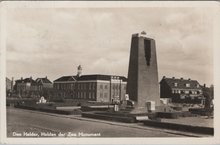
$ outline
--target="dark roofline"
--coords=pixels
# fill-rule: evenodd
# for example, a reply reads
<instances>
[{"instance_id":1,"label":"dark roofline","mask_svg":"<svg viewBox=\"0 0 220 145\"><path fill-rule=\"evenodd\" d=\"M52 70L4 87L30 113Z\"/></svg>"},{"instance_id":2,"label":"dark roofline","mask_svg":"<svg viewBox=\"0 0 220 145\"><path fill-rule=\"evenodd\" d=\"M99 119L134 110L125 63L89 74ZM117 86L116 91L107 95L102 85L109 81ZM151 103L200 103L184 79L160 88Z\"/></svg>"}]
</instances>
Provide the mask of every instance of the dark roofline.
<instances>
[{"instance_id":1,"label":"dark roofline","mask_svg":"<svg viewBox=\"0 0 220 145\"><path fill-rule=\"evenodd\" d=\"M42 78L38 78L35 80L37 83L37 80L41 80L43 84L44 83L48 83L52 84L52 82L46 77ZM43 81L47 80L46 81L46 82ZM40 83L39 81L38 83Z\"/></svg>"},{"instance_id":2,"label":"dark roofline","mask_svg":"<svg viewBox=\"0 0 220 145\"><path fill-rule=\"evenodd\" d=\"M83 75L78 78L78 80L111 80L112 77L120 77L117 79L119 79L125 82L127 81L127 78L123 76L115 75L111 75L97 74L92 74L88 75Z\"/></svg>"},{"instance_id":3,"label":"dark roofline","mask_svg":"<svg viewBox=\"0 0 220 145\"><path fill-rule=\"evenodd\" d=\"M34 79L30 78L27 78L23 79L19 79L14 81L17 83L23 83L21 82L25 83L30 82L32 84L38 84Z\"/></svg>"},{"instance_id":4,"label":"dark roofline","mask_svg":"<svg viewBox=\"0 0 220 145\"><path fill-rule=\"evenodd\" d=\"M201 87L198 81L196 80L186 79L180 78L176 78L172 77L174 78L169 78L163 77L161 81L160 82L161 85L163 81L164 82L170 87L173 88L180 88L195 89L201 89ZM187 84L189 83L191 85L188 87L184 86ZM177 86L174 86L174 83L177 83ZM200 86L197 86L198 85Z\"/></svg>"},{"instance_id":5,"label":"dark roofline","mask_svg":"<svg viewBox=\"0 0 220 145\"><path fill-rule=\"evenodd\" d=\"M171 80L175 80L186 81L196 81L199 82L196 80L194 80L190 78L186 79L182 78L171 77L173 78L163 76L161 80L161 81L164 80L169 80L167 79Z\"/></svg>"},{"instance_id":6,"label":"dark roofline","mask_svg":"<svg viewBox=\"0 0 220 145\"><path fill-rule=\"evenodd\" d=\"M77 76L70 75L68 76L62 76L52 82L66 81L67 81L66 78L72 78L76 81Z\"/></svg>"},{"instance_id":7,"label":"dark roofline","mask_svg":"<svg viewBox=\"0 0 220 145\"><path fill-rule=\"evenodd\" d=\"M56 82L63 81L67 81L68 83L68 78L73 77L76 81L89 80L110 80L112 76L113 77L119 77L119 79L120 79L124 82L128 81L127 80L127 78L123 76L114 75L110 75L96 74L91 74L87 75L81 75L80 77L74 76L63 76L53 81Z\"/></svg>"}]
</instances>

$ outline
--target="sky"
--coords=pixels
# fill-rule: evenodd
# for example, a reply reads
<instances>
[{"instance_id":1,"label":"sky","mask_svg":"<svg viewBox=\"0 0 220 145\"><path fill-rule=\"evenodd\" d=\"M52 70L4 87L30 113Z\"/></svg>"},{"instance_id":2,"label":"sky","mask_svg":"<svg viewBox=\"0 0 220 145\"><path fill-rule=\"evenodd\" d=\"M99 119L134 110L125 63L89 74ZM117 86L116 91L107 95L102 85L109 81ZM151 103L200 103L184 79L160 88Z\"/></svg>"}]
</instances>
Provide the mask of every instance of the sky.
<instances>
[{"instance_id":1,"label":"sky","mask_svg":"<svg viewBox=\"0 0 220 145\"><path fill-rule=\"evenodd\" d=\"M76 75L77 71L77 67L80 63L83 69L83 74L107 74L127 76L130 51L131 35L142 31L146 32L148 37L154 38L156 42L157 60L158 64L159 80L164 76L198 80L199 84L213 84L213 21L210 13L212 9L196 8L171 8L167 7L161 8L154 7L140 8L128 8L124 7L122 8L21 8L11 8L7 10L6 47L7 52L6 57L6 67L7 77L18 79L32 76L34 78L47 76L52 81L64 75Z\"/></svg>"}]
</instances>

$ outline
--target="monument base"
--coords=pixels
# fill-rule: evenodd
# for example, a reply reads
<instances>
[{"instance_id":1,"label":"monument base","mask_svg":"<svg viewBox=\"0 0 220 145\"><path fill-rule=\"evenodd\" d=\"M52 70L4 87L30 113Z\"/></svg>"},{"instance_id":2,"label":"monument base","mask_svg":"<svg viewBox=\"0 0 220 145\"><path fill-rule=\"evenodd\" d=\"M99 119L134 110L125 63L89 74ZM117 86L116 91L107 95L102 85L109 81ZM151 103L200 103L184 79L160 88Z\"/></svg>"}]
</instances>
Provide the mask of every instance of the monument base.
<instances>
[{"instance_id":1,"label":"monument base","mask_svg":"<svg viewBox=\"0 0 220 145\"><path fill-rule=\"evenodd\" d=\"M155 102L153 101L148 101L144 103L140 103L133 101L133 102L132 106L127 106L126 109L129 110L130 115L131 114L138 114L155 113L157 110L156 109L161 107L156 106ZM158 103L157 105L159 105Z\"/></svg>"}]
</instances>

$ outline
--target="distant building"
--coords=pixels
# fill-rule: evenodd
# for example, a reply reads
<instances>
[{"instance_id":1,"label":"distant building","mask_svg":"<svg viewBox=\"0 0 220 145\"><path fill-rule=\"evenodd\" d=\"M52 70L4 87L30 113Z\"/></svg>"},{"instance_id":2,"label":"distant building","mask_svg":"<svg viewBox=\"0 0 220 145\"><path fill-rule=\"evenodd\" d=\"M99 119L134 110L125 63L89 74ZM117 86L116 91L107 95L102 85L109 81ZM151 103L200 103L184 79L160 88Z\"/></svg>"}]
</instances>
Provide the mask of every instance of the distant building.
<instances>
[{"instance_id":1,"label":"distant building","mask_svg":"<svg viewBox=\"0 0 220 145\"><path fill-rule=\"evenodd\" d=\"M164 76L160 82L160 97L163 98L169 98L170 100L171 101L177 103L186 103L199 104L203 103L204 98L200 84L195 80L179 78L181 79L174 78L167 78Z\"/></svg>"},{"instance_id":2,"label":"distant building","mask_svg":"<svg viewBox=\"0 0 220 145\"><path fill-rule=\"evenodd\" d=\"M64 98L75 98L76 94L75 95L76 91L76 86L77 76L63 76L57 79L53 82L53 87L55 90L58 96Z\"/></svg>"},{"instance_id":3,"label":"distant building","mask_svg":"<svg viewBox=\"0 0 220 145\"><path fill-rule=\"evenodd\" d=\"M36 81L37 82L39 91L50 89L54 88L53 87L53 85L51 81L46 77L44 78L37 78Z\"/></svg>"},{"instance_id":4,"label":"distant building","mask_svg":"<svg viewBox=\"0 0 220 145\"><path fill-rule=\"evenodd\" d=\"M76 76L65 76L61 77L54 81L54 89L56 89L58 93L58 95L62 97L63 98L70 98L80 100L96 101L101 102L111 102L114 98L118 97L117 98L121 99L125 96L126 92L126 88L127 80L126 78L122 76L104 75L99 74L93 75L81 75L82 71L81 65L77 68L78 72Z\"/></svg>"},{"instance_id":5,"label":"distant building","mask_svg":"<svg viewBox=\"0 0 220 145\"><path fill-rule=\"evenodd\" d=\"M12 91L13 87L13 80L10 80L10 79L6 77L6 92L11 91Z\"/></svg>"},{"instance_id":6,"label":"distant building","mask_svg":"<svg viewBox=\"0 0 220 145\"><path fill-rule=\"evenodd\" d=\"M6 77L6 95L7 97L11 97L13 92L13 79L14 81L13 76L11 81L10 79Z\"/></svg>"},{"instance_id":7,"label":"distant building","mask_svg":"<svg viewBox=\"0 0 220 145\"><path fill-rule=\"evenodd\" d=\"M15 85L14 88L17 93L21 96L24 97L24 96L26 97L28 96L29 98L31 94L29 93L37 93L39 91L39 87L37 82L30 77L31 78L24 78L26 79L21 78L21 79L15 81Z\"/></svg>"}]
</instances>

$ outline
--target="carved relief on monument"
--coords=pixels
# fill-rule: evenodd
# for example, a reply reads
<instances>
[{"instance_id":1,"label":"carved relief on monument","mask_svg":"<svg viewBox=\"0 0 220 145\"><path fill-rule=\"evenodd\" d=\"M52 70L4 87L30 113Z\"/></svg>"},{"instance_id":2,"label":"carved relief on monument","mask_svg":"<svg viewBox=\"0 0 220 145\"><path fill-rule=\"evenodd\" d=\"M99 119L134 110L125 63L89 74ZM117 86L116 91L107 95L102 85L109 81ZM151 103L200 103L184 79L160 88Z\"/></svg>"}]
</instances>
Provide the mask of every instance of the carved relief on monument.
<instances>
[{"instance_id":1,"label":"carved relief on monument","mask_svg":"<svg viewBox=\"0 0 220 145\"><path fill-rule=\"evenodd\" d=\"M144 41L144 45L145 55L147 65L150 66L151 52L151 46L150 41L145 39Z\"/></svg>"}]
</instances>

